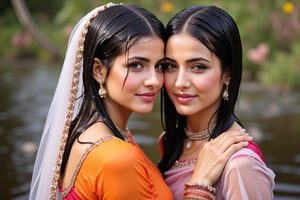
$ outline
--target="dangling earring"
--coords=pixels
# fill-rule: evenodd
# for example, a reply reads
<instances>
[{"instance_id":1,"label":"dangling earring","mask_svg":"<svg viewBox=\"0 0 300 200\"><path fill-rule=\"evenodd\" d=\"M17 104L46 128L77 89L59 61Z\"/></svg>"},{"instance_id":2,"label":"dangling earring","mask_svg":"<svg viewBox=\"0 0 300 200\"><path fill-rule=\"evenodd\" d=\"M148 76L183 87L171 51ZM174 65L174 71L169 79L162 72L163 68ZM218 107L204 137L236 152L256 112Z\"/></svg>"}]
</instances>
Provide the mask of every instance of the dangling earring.
<instances>
[{"instance_id":1,"label":"dangling earring","mask_svg":"<svg viewBox=\"0 0 300 200\"><path fill-rule=\"evenodd\" d=\"M223 93L223 98L225 101L229 101L229 94L228 89L229 85L228 87L229 84L225 84L225 89Z\"/></svg>"},{"instance_id":2,"label":"dangling earring","mask_svg":"<svg viewBox=\"0 0 300 200\"><path fill-rule=\"evenodd\" d=\"M103 87L103 79L102 81L101 79L99 88L98 93L100 97L101 98L105 98L107 93L106 89Z\"/></svg>"}]
</instances>

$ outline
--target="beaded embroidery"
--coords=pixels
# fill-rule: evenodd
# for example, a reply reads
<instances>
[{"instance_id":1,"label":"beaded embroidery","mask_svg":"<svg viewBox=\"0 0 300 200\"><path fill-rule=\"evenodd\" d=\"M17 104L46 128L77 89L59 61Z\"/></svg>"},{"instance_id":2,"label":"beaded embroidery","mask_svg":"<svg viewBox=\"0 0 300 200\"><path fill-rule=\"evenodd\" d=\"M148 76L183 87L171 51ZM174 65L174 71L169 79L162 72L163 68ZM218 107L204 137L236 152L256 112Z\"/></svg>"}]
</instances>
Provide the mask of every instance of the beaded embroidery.
<instances>
[{"instance_id":1,"label":"beaded embroidery","mask_svg":"<svg viewBox=\"0 0 300 200\"><path fill-rule=\"evenodd\" d=\"M196 164L197 160L197 158L193 158L189 160L182 160L178 161L178 160L175 162L171 168L172 169L176 169L183 168L189 166L194 166Z\"/></svg>"}]
</instances>

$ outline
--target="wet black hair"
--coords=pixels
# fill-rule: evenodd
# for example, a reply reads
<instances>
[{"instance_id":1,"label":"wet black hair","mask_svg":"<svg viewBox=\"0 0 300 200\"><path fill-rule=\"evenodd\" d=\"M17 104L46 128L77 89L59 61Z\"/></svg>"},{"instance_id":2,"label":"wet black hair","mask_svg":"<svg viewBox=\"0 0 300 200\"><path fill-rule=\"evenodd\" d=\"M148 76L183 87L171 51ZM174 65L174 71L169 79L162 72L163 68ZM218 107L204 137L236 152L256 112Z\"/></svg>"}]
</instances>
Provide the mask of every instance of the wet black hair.
<instances>
[{"instance_id":1,"label":"wet black hair","mask_svg":"<svg viewBox=\"0 0 300 200\"><path fill-rule=\"evenodd\" d=\"M217 120L217 126L209 138L214 138L226 130L236 121L240 124L240 120L234 115L234 110L238 95L241 80L242 70L242 46L239 31L237 25L231 16L224 10L215 6L199 6L192 6L181 11L170 20L166 27L166 40L173 35L181 33L187 33L198 40L220 59L222 71L228 73L230 77L229 88L229 102L222 99L218 108L215 113ZM186 117L177 113L176 109L169 97L163 86L161 97L162 126L165 131L162 141L164 154L161 160L158 164L158 167L162 173L168 170L183 152L183 145L186 135L185 137L184 129L186 125Z\"/></svg>"},{"instance_id":2,"label":"wet black hair","mask_svg":"<svg viewBox=\"0 0 300 200\"><path fill-rule=\"evenodd\" d=\"M61 169L61 174L64 174L67 161L74 141L88 128L93 125L100 117L117 138L125 139L112 121L106 109L103 100L98 96L99 84L93 77L93 62L95 58L98 58L107 69L109 77L109 72L116 57L127 52L132 45L142 37L155 36L160 38L165 42L165 30L164 26L156 16L144 9L135 5L117 5L107 8L101 12L93 19L88 28L88 31L85 38L83 54L83 77L84 93L82 94L83 100L78 115L72 122L69 131L69 135L63 157ZM88 142L80 142L83 143L90 143Z\"/></svg>"}]
</instances>

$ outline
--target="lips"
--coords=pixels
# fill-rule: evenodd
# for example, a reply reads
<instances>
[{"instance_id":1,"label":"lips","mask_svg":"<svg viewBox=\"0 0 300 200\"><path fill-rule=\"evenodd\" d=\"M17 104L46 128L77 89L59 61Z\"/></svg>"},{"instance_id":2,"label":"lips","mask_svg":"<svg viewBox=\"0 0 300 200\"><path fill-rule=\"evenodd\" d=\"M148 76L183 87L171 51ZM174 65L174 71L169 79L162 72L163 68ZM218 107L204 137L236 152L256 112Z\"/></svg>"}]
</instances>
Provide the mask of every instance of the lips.
<instances>
[{"instance_id":1,"label":"lips","mask_svg":"<svg viewBox=\"0 0 300 200\"><path fill-rule=\"evenodd\" d=\"M182 104L187 104L191 102L196 96L197 95L193 95L184 93L175 93L174 95L177 101Z\"/></svg>"},{"instance_id":2,"label":"lips","mask_svg":"<svg viewBox=\"0 0 300 200\"><path fill-rule=\"evenodd\" d=\"M140 93L136 95L138 96L143 100L147 102L153 102L155 100L156 96L156 92L147 92L143 93Z\"/></svg>"}]
</instances>

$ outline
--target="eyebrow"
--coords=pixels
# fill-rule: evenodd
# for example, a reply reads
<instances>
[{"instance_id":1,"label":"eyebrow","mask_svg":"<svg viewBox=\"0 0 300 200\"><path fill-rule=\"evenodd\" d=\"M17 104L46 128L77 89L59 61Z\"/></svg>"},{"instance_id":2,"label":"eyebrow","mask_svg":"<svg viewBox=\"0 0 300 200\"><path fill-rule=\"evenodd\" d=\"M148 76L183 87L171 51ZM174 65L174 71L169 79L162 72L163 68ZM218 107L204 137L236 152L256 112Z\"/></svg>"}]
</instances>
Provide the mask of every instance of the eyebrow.
<instances>
[{"instance_id":1,"label":"eyebrow","mask_svg":"<svg viewBox=\"0 0 300 200\"><path fill-rule=\"evenodd\" d=\"M188 63L198 61L204 61L208 63L209 63L211 62L207 59L202 57L195 57L197 58L193 58L186 61L186 63Z\"/></svg>"},{"instance_id":2,"label":"eyebrow","mask_svg":"<svg viewBox=\"0 0 300 200\"><path fill-rule=\"evenodd\" d=\"M128 61L133 60L141 60L146 62L150 62L150 59L143 57L137 56L132 57L128 58ZM166 61L165 60L165 58L161 58L161 59L156 62L159 63Z\"/></svg>"},{"instance_id":3,"label":"eyebrow","mask_svg":"<svg viewBox=\"0 0 300 200\"><path fill-rule=\"evenodd\" d=\"M212 63L210 61L205 58L201 57L197 57L195 58L189 59L185 62L188 63L189 63L197 61L204 61L208 63ZM166 62L167 61L176 62L176 60L168 57L165 57Z\"/></svg>"},{"instance_id":4,"label":"eyebrow","mask_svg":"<svg viewBox=\"0 0 300 200\"><path fill-rule=\"evenodd\" d=\"M127 59L130 61L131 60L142 60L146 62L150 62L150 59L143 57L138 56L134 56Z\"/></svg>"}]
</instances>

